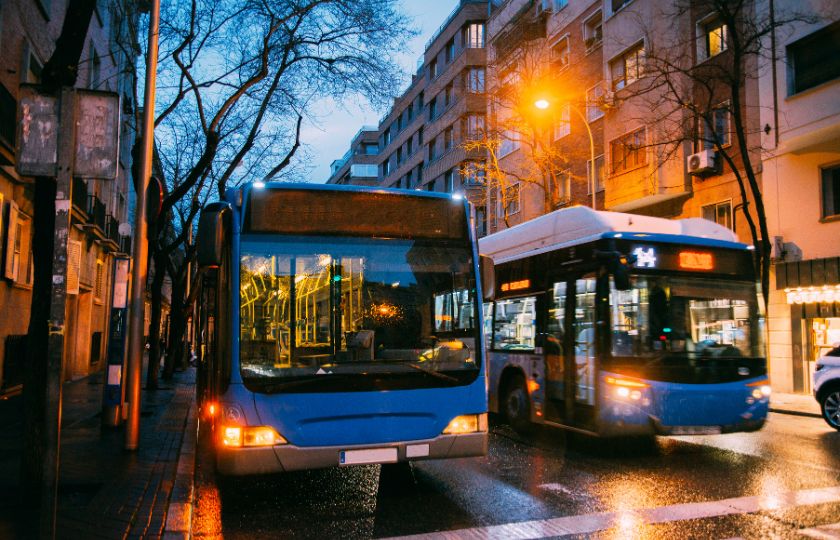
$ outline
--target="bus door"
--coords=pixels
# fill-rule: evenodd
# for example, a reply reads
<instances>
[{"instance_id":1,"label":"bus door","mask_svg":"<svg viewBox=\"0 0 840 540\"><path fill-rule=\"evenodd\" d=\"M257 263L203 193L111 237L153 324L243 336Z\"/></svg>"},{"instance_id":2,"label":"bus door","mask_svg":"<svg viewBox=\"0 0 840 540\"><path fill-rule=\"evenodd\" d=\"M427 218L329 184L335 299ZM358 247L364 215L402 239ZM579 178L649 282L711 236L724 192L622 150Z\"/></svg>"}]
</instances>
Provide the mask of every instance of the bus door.
<instances>
[{"instance_id":1,"label":"bus door","mask_svg":"<svg viewBox=\"0 0 840 540\"><path fill-rule=\"evenodd\" d=\"M567 284L567 289L571 294L567 294L565 326L569 335L565 338L568 345L565 356L565 387L575 398L566 406L566 415L571 417L573 423L581 427L591 427L594 420L595 392L598 365L597 361L596 320L596 288L597 278L593 275L588 275Z\"/></svg>"}]
</instances>

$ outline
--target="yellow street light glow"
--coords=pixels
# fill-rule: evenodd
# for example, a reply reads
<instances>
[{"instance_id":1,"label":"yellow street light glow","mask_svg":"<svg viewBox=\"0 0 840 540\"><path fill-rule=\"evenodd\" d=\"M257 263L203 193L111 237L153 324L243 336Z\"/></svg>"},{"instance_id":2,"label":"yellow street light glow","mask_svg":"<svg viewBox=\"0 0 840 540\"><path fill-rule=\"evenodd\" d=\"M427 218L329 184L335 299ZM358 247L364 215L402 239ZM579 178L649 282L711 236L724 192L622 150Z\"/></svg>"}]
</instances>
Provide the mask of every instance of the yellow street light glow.
<instances>
[{"instance_id":1,"label":"yellow street light glow","mask_svg":"<svg viewBox=\"0 0 840 540\"><path fill-rule=\"evenodd\" d=\"M548 109L550 105L549 101L545 99L538 99L534 104L536 108L543 110Z\"/></svg>"}]
</instances>

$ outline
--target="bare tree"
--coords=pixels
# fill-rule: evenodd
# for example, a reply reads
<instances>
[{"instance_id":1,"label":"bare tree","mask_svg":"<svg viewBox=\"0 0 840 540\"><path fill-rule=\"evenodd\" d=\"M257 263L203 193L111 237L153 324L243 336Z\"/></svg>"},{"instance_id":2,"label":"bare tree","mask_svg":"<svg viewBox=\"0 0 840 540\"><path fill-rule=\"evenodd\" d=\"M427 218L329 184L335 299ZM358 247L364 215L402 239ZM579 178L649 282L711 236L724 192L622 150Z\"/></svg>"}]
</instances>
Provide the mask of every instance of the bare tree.
<instances>
[{"instance_id":1,"label":"bare tree","mask_svg":"<svg viewBox=\"0 0 840 540\"><path fill-rule=\"evenodd\" d=\"M766 308L769 297L769 279L771 260L770 241L760 180L760 130L757 85L761 56L770 54L769 39L794 22L815 22L815 15L797 12L776 13L771 17L757 13L755 0L680 0L655 17L656 23L640 20L638 24L646 34L644 57L637 83L616 93L619 102L634 101L643 104L639 120L655 130L647 144L652 147L658 165L681 158L682 154L705 149L713 150L717 158L715 174L731 173L736 182L740 201L736 208L740 208L747 224L754 249L754 263L761 285ZM668 39L662 35L662 28L667 28Z\"/></svg>"},{"instance_id":2,"label":"bare tree","mask_svg":"<svg viewBox=\"0 0 840 540\"><path fill-rule=\"evenodd\" d=\"M579 97L566 90L569 86L565 78L570 72L561 70L570 66L562 65L544 37L522 41L514 48L508 48L502 56L497 55L489 67L495 75L486 91L489 115L486 129L461 145L469 151L482 151L486 156L486 161L475 166L479 171L461 171L465 176L477 179L484 187L484 194L477 198L473 196L474 202L485 203L489 207L495 202L499 202L501 217L506 226L510 227L509 210L522 189L540 193L541 213L548 213L571 202L571 183L586 179L572 175L571 165L577 154L576 149L556 141L555 130L571 129L571 118L562 113L578 106ZM519 151L515 157L503 159L515 150Z\"/></svg>"},{"instance_id":3,"label":"bare tree","mask_svg":"<svg viewBox=\"0 0 840 540\"><path fill-rule=\"evenodd\" d=\"M186 241L207 190L212 189L221 196L226 188L247 180L281 177L301 147L301 124L316 97L340 98L359 93L378 105L388 99L398 86L400 74L393 57L412 33L395 0L241 0L226 2L192 0L188 5L173 0L162 6L161 47L156 136L166 188L160 213L150 228L150 251L156 276L169 270L175 283L182 284L189 278L183 272L192 252ZM158 326L161 310L162 277L151 282L152 314L150 337L150 359L159 358ZM157 362L150 362L146 388L154 388L157 383ZM183 295L173 299L173 308L183 311ZM183 336L170 335L170 350ZM167 362L164 374L171 375L173 366ZM173 257L180 248L188 257ZM179 220L172 224L173 213L179 213Z\"/></svg>"}]
</instances>

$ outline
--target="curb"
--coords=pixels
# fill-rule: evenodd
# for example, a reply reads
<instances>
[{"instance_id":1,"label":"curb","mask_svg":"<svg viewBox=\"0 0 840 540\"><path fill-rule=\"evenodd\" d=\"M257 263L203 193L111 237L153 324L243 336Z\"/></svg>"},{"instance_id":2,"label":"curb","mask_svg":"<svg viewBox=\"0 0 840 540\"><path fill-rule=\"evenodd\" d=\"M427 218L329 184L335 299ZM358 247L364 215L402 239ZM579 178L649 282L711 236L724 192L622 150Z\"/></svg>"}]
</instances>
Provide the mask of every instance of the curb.
<instances>
[{"instance_id":1,"label":"curb","mask_svg":"<svg viewBox=\"0 0 840 540\"><path fill-rule=\"evenodd\" d=\"M822 419L822 415L810 412L800 411L770 407L768 410L775 413L791 415L805 417L817 418Z\"/></svg>"},{"instance_id":2,"label":"curb","mask_svg":"<svg viewBox=\"0 0 840 540\"><path fill-rule=\"evenodd\" d=\"M186 421L184 436L179 454L174 485L168 507L165 525L162 538L167 539L186 539L191 537L192 533L191 528L194 498L194 480L196 449L196 439L197 423L195 402L191 402Z\"/></svg>"}]
</instances>

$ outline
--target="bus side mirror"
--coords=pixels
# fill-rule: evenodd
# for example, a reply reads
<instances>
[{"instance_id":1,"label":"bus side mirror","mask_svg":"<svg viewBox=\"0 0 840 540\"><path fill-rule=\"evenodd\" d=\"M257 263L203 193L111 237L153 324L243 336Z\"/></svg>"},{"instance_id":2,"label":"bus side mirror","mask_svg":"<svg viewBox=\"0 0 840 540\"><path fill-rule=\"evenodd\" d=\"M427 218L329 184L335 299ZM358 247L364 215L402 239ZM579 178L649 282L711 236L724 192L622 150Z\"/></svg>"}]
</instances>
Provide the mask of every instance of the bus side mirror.
<instances>
[{"instance_id":1,"label":"bus side mirror","mask_svg":"<svg viewBox=\"0 0 840 540\"><path fill-rule=\"evenodd\" d=\"M493 260L489 257L484 255L479 255L479 266L482 289L482 298L486 301L492 301L495 295L495 268Z\"/></svg>"},{"instance_id":2,"label":"bus side mirror","mask_svg":"<svg viewBox=\"0 0 840 540\"><path fill-rule=\"evenodd\" d=\"M231 214L230 206L226 203L213 203L206 206L200 214L196 242L196 259L199 268L218 267L222 262L227 218Z\"/></svg>"}]
</instances>

